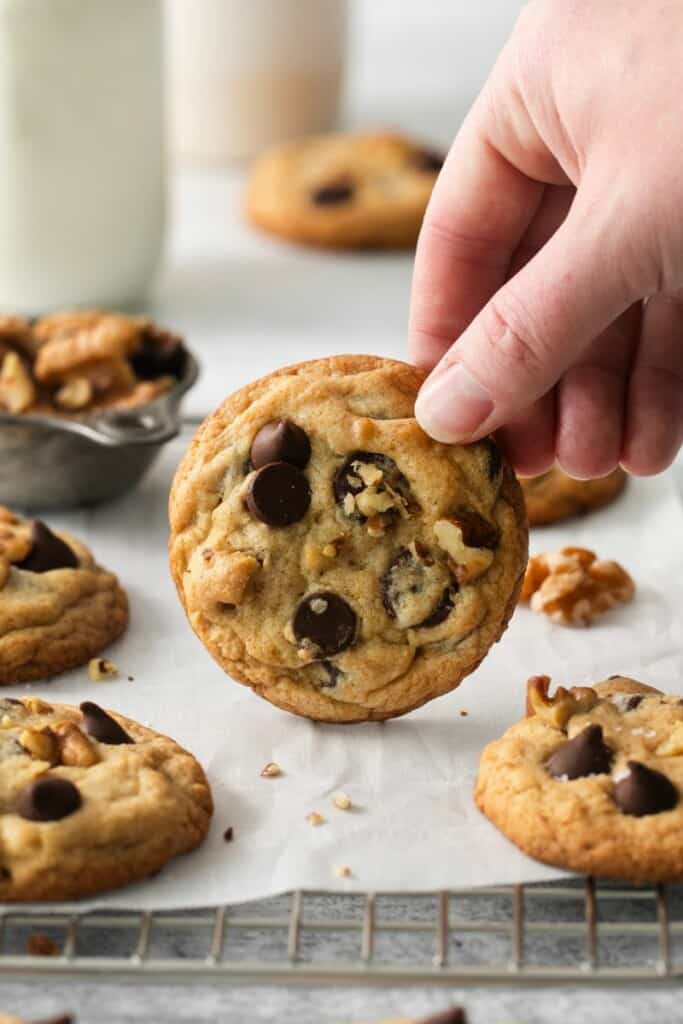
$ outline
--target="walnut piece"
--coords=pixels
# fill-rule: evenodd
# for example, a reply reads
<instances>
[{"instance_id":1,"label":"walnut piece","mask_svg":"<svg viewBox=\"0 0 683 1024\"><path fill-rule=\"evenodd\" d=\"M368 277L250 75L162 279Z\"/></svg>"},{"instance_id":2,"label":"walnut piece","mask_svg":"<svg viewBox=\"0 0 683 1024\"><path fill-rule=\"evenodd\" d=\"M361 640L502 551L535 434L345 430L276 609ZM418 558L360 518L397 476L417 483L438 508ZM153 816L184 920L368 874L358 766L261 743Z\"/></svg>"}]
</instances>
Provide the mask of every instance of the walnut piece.
<instances>
[{"instance_id":1,"label":"walnut piece","mask_svg":"<svg viewBox=\"0 0 683 1024\"><path fill-rule=\"evenodd\" d=\"M351 809L352 805L352 802L349 796L345 793L340 791L334 796L333 801L334 805L339 809L345 811Z\"/></svg>"},{"instance_id":2,"label":"walnut piece","mask_svg":"<svg viewBox=\"0 0 683 1024\"><path fill-rule=\"evenodd\" d=\"M448 517L436 521L433 528L438 544L449 556L453 563L454 573L459 583L463 584L471 581L479 577L489 569L493 561L494 555L488 548L467 546L464 541L462 526L457 519Z\"/></svg>"},{"instance_id":3,"label":"walnut piece","mask_svg":"<svg viewBox=\"0 0 683 1024\"><path fill-rule=\"evenodd\" d=\"M282 774L281 768L276 762L270 762L264 766L260 773L261 777L276 777Z\"/></svg>"},{"instance_id":4,"label":"walnut piece","mask_svg":"<svg viewBox=\"0 0 683 1024\"><path fill-rule=\"evenodd\" d=\"M635 585L628 573L617 562L598 559L595 554L587 549L567 547L557 551L534 555L529 561L520 600L529 603L532 610L543 613L558 624L587 626L598 616L620 603L627 603L634 597Z\"/></svg>"},{"instance_id":5,"label":"walnut piece","mask_svg":"<svg viewBox=\"0 0 683 1024\"><path fill-rule=\"evenodd\" d=\"M0 370L0 408L12 414L24 413L36 401L36 390L30 374L22 359L15 352L11 351L4 356Z\"/></svg>"},{"instance_id":6,"label":"walnut piece","mask_svg":"<svg viewBox=\"0 0 683 1024\"><path fill-rule=\"evenodd\" d=\"M569 689L558 687L553 697L548 694L551 680L549 676L532 676L527 683L526 710L527 718L536 715L554 727L564 729L568 720L575 714L584 713L592 709L599 701L598 693L590 687L573 687Z\"/></svg>"},{"instance_id":7,"label":"walnut piece","mask_svg":"<svg viewBox=\"0 0 683 1024\"><path fill-rule=\"evenodd\" d=\"M93 390L91 382L85 377L74 377L65 383L55 394L55 400L56 404L63 408L70 410L76 410L84 408L92 401L93 395Z\"/></svg>"},{"instance_id":8,"label":"walnut piece","mask_svg":"<svg viewBox=\"0 0 683 1024\"><path fill-rule=\"evenodd\" d=\"M318 811L313 811L306 815L306 819L313 827L318 826L324 824L326 820Z\"/></svg>"},{"instance_id":9,"label":"walnut piece","mask_svg":"<svg viewBox=\"0 0 683 1024\"><path fill-rule=\"evenodd\" d=\"M2 551L0 551L0 590L4 587L9 577L11 565L10 561Z\"/></svg>"},{"instance_id":10,"label":"walnut piece","mask_svg":"<svg viewBox=\"0 0 683 1024\"><path fill-rule=\"evenodd\" d=\"M99 657L91 659L88 664L88 674L91 681L98 682L118 677L119 672L118 668L114 663L107 659Z\"/></svg>"},{"instance_id":11,"label":"walnut piece","mask_svg":"<svg viewBox=\"0 0 683 1024\"><path fill-rule=\"evenodd\" d=\"M58 750L56 738L50 730L40 730L29 728L23 730L19 737L19 742L26 752L36 759L53 764L58 763Z\"/></svg>"},{"instance_id":12,"label":"walnut piece","mask_svg":"<svg viewBox=\"0 0 683 1024\"><path fill-rule=\"evenodd\" d=\"M66 766L89 767L99 762L99 755L89 739L74 722L69 721L60 723L54 727L59 749L59 763Z\"/></svg>"}]
</instances>

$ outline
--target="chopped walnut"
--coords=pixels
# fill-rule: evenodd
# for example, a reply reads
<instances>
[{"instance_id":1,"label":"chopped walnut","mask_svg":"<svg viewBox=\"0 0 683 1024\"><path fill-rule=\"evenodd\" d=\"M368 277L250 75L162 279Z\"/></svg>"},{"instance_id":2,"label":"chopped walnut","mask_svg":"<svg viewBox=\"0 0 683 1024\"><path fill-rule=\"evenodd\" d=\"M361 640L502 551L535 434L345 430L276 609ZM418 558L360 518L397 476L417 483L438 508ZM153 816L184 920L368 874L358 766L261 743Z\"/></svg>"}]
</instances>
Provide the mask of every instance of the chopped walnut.
<instances>
[{"instance_id":1,"label":"chopped walnut","mask_svg":"<svg viewBox=\"0 0 683 1024\"><path fill-rule=\"evenodd\" d=\"M274 762L268 762L261 771L260 774L263 777L276 777L282 774L282 770L278 764Z\"/></svg>"},{"instance_id":2,"label":"chopped walnut","mask_svg":"<svg viewBox=\"0 0 683 1024\"><path fill-rule=\"evenodd\" d=\"M345 793L341 791L334 795L333 801L334 805L339 809L344 811L349 810L352 806L352 802L349 796Z\"/></svg>"},{"instance_id":3,"label":"chopped walnut","mask_svg":"<svg viewBox=\"0 0 683 1024\"><path fill-rule=\"evenodd\" d=\"M464 542L462 523L456 518L450 517L436 521L434 525L434 531L438 544L449 556L453 563L454 574L459 583L464 584L476 579L489 569L493 561L494 555L492 551L484 547L470 547Z\"/></svg>"},{"instance_id":4,"label":"chopped walnut","mask_svg":"<svg viewBox=\"0 0 683 1024\"><path fill-rule=\"evenodd\" d=\"M91 382L85 377L74 377L63 385L55 394L55 400L56 404L63 408L70 410L76 410L84 408L92 401L93 395L93 390Z\"/></svg>"},{"instance_id":5,"label":"chopped walnut","mask_svg":"<svg viewBox=\"0 0 683 1024\"><path fill-rule=\"evenodd\" d=\"M306 820L313 826L318 826L324 824L326 820L319 812L313 811L306 816Z\"/></svg>"},{"instance_id":6,"label":"chopped walnut","mask_svg":"<svg viewBox=\"0 0 683 1024\"><path fill-rule=\"evenodd\" d=\"M0 408L12 414L24 413L36 401L36 389L30 374L23 361L15 352L11 351L4 356L0 370Z\"/></svg>"},{"instance_id":7,"label":"chopped walnut","mask_svg":"<svg viewBox=\"0 0 683 1024\"><path fill-rule=\"evenodd\" d=\"M95 682L99 682L117 677L119 673L118 667L106 658L91 658L88 664L88 674L91 681Z\"/></svg>"},{"instance_id":8,"label":"chopped walnut","mask_svg":"<svg viewBox=\"0 0 683 1024\"><path fill-rule=\"evenodd\" d=\"M592 709L599 701L598 694L591 687L573 687L569 689L558 687L553 697L549 697L550 676L534 676L529 679L527 684L526 713L528 717L536 715L557 728L564 729L569 718L576 714L584 713Z\"/></svg>"},{"instance_id":9,"label":"chopped walnut","mask_svg":"<svg viewBox=\"0 0 683 1024\"><path fill-rule=\"evenodd\" d=\"M19 742L26 752L36 759L53 764L58 763L58 748L56 738L50 730L40 730L29 728L23 730L19 737Z\"/></svg>"},{"instance_id":10,"label":"chopped walnut","mask_svg":"<svg viewBox=\"0 0 683 1024\"><path fill-rule=\"evenodd\" d=\"M66 766L90 767L100 761L99 755L90 740L81 730L75 722L61 722L54 728L59 748L59 763Z\"/></svg>"},{"instance_id":11,"label":"chopped walnut","mask_svg":"<svg viewBox=\"0 0 683 1024\"><path fill-rule=\"evenodd\" d=\"M53 709L48 703L37 697L29 697L24 700L24 703L28 711L32 714L47 714L52 713Z\"/></svg>"},{"instance_id":12,"label":"chopped walnut","mask_svg":"<svg viewBox=\"0 0 683 1024\"><path fill-rule=\"evenodd\" d=\"M594 553L586 549L569 547L559 551L540 554L530 558L520 600L528 602L532 610L544 613L553 621L565 625L589 625L595 617L606 612L617 604L630 602L634 594L634 582L627 572L616 562L598 559Z\"/></svg>"},{"instance_id":13,"label":"chopped walnut","mask_svg":"<svg viewBox=\"0 0 683 1024\"><path fill-rule=\"evenodd\" d=\"M344 865L335 867L335 875L342 878L351 876L351 870L348 866Z\"/></svg>"}]
</instances>

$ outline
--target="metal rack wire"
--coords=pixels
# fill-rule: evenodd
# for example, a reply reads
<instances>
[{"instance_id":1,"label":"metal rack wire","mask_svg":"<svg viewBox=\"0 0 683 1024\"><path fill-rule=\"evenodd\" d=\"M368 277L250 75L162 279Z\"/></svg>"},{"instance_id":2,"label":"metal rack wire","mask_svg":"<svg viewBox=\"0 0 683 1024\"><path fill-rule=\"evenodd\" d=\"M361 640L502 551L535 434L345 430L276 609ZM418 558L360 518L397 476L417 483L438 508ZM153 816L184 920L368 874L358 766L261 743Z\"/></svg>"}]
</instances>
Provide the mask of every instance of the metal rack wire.
<instances>
[{"instance_id":1,"label":"metal rack wire","mask_svg":"<svg viewBox=\"0 0 683 1024\"><path fill-rule=\"evenodd\" d=\"M420 894L339 895L301 892L252 904L179 913L101 911L89 913L31 912L9 907L0 914L0 975L120 976L183 981L202 978L249 980L260 983L419 983L469 984L568 981L583 983L668 979L683 977L683 963L677 962L675 944L683 934L683 887L630 888L586 879L550 885L529 885ZM52 942L55 955L39 957L27 953L27 940L38 931Z\"/></svg>"}]
</instances>

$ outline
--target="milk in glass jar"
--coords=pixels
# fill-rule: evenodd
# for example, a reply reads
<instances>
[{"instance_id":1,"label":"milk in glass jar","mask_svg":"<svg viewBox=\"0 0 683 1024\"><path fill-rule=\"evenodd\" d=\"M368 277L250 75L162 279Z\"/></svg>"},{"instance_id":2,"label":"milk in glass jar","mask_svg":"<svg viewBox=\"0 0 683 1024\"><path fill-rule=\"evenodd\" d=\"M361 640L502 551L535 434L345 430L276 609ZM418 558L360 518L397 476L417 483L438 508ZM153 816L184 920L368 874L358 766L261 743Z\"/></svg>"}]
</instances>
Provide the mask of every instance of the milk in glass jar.
<instances>
[{"instance_id":1,"label":"milk in glass jar","mask_svg":"<svg viewBox=\"0 0 683 1024\"><path fill-rule=\"evenodd\" d=\"M79 305L124 306L134 302L149 283L160 256L164 227L164 183L161 0L0 0L0 310L37 314L53 308Z\"/></svg>"}]
</instances>

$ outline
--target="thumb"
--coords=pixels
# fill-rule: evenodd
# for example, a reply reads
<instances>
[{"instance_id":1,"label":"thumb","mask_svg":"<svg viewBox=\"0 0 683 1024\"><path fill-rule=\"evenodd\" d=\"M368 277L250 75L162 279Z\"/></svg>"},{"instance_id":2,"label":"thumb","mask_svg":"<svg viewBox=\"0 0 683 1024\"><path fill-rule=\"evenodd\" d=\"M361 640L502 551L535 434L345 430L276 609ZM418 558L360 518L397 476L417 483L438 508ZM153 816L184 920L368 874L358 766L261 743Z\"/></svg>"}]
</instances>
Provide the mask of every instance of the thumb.
<instances>
[{"instance_id":1,"label":"thumb","mask_svg":"<svg viewBox=\"0 0 683 1024\"><path fill-rule=\"evenodd\" d=\"M626 273L623 265L627 246L618 244L622 229L613 230L613 225L598 226L589 216L579 216L576 203L559 229L526 266L502 286L437 364L420 391L414 412L422 428L438 441L449 443L473 441L514 420L526 407L549 391L599 334L645 292L633 295L636 272Z\"/></svg>"}]
</instances>

